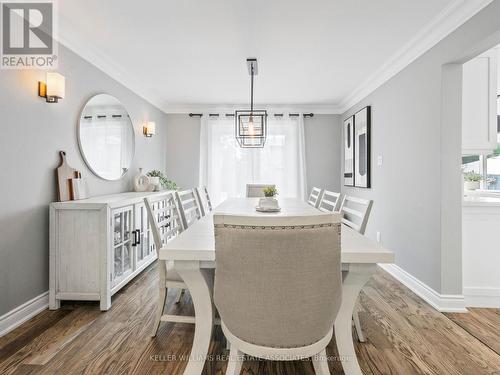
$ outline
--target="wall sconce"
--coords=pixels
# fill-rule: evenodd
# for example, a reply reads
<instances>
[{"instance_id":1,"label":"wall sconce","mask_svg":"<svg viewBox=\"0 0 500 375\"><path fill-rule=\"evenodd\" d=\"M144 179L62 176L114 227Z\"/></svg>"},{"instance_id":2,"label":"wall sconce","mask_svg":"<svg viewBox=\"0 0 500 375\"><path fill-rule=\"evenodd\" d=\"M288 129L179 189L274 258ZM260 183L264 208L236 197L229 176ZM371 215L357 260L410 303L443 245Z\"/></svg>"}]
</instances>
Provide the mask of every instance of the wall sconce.
<instances>
[{"instance_id":1,"label":"wall sconce","mask_svg":"<svg viewBox=\"0 0 500 375\"><path fill-rule=\"evenodd\" d=\"M145 137L151 137L156 134L156 129L155 122L147 122L146 125L143 126L143 133Z\"/></svg>"},{"instance_id":2,"label":"wall sconce","mask_svg":"<svg viewBox=\"0 0 500 375\"><path fill-rule=\"evenodd\" d=\"M53 72L48 72L46 76L46 82L38 81L38 96L46 98L46 102L51 103L58 103L59 99L63 99L65 95L65 77L59 73Z\"/></svg>"}]
</instances>

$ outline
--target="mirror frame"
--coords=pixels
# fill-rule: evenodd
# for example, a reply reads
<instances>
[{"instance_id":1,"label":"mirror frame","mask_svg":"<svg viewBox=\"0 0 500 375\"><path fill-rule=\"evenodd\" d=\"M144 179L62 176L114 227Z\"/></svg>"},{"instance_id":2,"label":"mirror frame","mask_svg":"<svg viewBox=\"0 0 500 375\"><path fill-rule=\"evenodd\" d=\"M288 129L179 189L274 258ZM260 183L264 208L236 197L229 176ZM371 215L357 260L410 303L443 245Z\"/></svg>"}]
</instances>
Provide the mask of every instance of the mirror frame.
<instances>
[{"instance_id":1,"label":"mirror frame","mask_svg":"<svg viewBox=\"0 0 500 375\"><path fill-rule=\"evenodd\" d=\"M111 94L104 92L100 92L90 96L85 102L82 108L79 113L76 130L77 134L78 147L85 164L94 175L103 180L108 181L119 181L128 173L131 168L133 161L135 157L136 141L135 127L134 122L127 109L119 99L115 96ZM80 122L83 113L87 105L92 99L99 95L108 95L116 99L122 105L129 117L132 127L133 141L132 153L130 165L126 172L122 174L119 178L115 179L111 179L101 176L96 172L87 159L83 150L80 134L80 130L81 126Z\"/></svg>"}]
</instances>

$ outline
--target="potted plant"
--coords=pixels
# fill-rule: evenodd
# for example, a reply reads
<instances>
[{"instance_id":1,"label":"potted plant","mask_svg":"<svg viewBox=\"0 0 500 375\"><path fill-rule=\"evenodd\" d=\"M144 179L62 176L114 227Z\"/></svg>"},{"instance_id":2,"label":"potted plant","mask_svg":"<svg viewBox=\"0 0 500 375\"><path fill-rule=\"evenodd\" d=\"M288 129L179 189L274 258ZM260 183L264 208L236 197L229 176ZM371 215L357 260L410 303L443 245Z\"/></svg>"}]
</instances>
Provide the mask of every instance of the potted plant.
<instances>
[{"instance_id":1,"label":"potted plant","mask_svg":"<svg viewBox=\"0 0 500 375\"><path fill-rule=\"evenodd\" d=\"M480 183L483 179L483 176L479 174L472 171L464 173L464 189L467 190L475 190L480 188Z\"/></svg>"},{"instance_id":2,"label":"potted plant","mask_svg":"<svg viewBox=\"0 0 500 375\"><path fill-rule=\"evenodd\" d=\"M268 198L274 198L278 193L277 189L273 186L270 186L263 189L264 196Z\"/></svg>"},{"instance_id":3,"label":"potted plant","mask_svg":"<svg viewBox=\"0 0 500 375\"><path fill-rule=\"evenodd\" d=\"M275 200L275 196L279 194L276 188L272 186L270 186L265 188L264 187L263 191L265 198L261 198L258 204L262 207L278 207L278 202L276 198Z\"/></svg>"},{"instance_id":4,"label":"potted plant","mask_svg":"<svg viewBox=\"0 0 500 375\"><path fill-rule=\"evenodd\" d=\"M148 171L147 175L150 179L151 184L155 187L154 191L159 191L160 187L166 190L177 190L178 188L175 182L166 178L166 177L163 173L158 170L153 170L149 172Z\"/></svg>"}]
</instances>

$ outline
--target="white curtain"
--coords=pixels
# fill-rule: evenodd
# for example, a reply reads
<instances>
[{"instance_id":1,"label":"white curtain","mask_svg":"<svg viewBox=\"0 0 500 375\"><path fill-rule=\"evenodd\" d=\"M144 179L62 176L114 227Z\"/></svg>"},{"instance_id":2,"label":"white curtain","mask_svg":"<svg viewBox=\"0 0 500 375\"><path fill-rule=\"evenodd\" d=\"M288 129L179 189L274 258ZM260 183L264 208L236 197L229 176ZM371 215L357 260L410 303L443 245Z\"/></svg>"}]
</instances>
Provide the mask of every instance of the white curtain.
<instances>
[{"instance_id":1,"label":"white curtain","mask_svg":"<svg viewBox=\"0 0 500 375\"><path fill-rule=\"evenodd\" d=\"M304 137L304 123L302 113L298 116L290 116L285 113L282 117L268 116L268 131L267 138L264 148L255 149L241 148L235 138L235 123L234 117L226 117L223 113L217 117L204 114L201 118L200 147L200 185L207 186L214 204L218 204L228 197L245 197L247 183L261 183L276 184L279 192L279 197L294 197L305 198L306 190L305 150Z\"/></svg>"}]
</instances>

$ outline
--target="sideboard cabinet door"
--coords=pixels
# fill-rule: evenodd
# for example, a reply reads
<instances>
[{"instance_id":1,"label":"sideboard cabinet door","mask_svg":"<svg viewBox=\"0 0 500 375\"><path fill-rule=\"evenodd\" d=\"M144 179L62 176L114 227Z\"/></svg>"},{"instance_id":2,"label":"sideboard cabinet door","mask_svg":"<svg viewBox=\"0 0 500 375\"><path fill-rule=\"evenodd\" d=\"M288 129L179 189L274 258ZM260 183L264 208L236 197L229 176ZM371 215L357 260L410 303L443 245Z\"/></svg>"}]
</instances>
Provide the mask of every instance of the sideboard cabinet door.
<instances>
[{"instance_id":1,"label":"sideboard cabinet door","mask_svg":"<svg viewBox=\"0 0 500 375\"><path fill-rule=\"evenodd\" d=\"M112 264L111 277L112 287L117 285L133 271L133 246L135 243L136 235L133 231L133 220L134 206L123 207L112 211Z\"/></svg>"}]
</instances>

